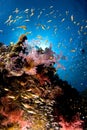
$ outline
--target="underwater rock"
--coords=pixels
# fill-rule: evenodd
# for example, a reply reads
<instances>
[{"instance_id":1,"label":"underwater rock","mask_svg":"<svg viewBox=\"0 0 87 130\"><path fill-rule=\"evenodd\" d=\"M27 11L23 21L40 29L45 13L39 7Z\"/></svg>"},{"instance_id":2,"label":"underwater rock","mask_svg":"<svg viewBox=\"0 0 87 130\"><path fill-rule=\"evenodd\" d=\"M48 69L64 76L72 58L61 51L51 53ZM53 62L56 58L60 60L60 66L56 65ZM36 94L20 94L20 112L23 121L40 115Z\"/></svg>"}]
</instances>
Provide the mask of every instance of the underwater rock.
<instances>
[{"instance_id":1,"label":"underwater rock","mask_svg":"<svg viewBox=\"0 0 87 130\"><path fill-rule=\"evenodd\" d=\"M6 51L3 51L3 53L0 53L0 129L3 130L9 130L13 129L22 130L62 130L66 129L66 130L70 129L74 130L78 127L78 130L86 129L87 127L87 98L80 95L78 91L70 86L67 81L65 81L61 80L56 72L56 68L54 66L55 62L56 62L54 54L54 52L52 52L51 48L47 48L44 50L35 50L34 48L26 54L25 50L27 49L26 45L24 45L27 38L24 34L19 39L19 40L16 44L10 45L7 47Z\"/></svg>"},{"instance_id":2,"label":"underwater rock","mask_svg":"<svg viewBox=\"0 0 87 130\"><path fill-rule=\"evenodd\" d=\"M1 41L0 43L0 47L4 45Z\"/></svg>"}]
</instances>

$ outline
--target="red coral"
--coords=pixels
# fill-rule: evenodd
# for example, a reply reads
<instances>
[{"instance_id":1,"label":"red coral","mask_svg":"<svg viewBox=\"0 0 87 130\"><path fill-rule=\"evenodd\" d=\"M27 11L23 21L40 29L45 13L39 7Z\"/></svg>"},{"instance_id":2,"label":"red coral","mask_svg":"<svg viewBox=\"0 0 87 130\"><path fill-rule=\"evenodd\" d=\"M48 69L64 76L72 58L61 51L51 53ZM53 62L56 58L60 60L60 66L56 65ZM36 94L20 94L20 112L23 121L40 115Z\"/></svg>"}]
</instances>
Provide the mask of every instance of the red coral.
<instances>
[{"instance_id":1,"label":"red coral","mask_svg":"<svg viewBox=\"0 0 87 130\"><path fill-rule=\"evenodd\" d=\"M4 99L3 97L1 101L3 102L3 106L0 111L0 114L5 117L2 121L1 124L1 125L6 126L9 124L18 124L21 129L22 130L27 130L22 128L24 128L32 126L31 125L31 123L29 119L25 120L27 119L24 119L24 111L18 108L17 107L14 103L10 102L12 101L10 100L6 97L4 97ZM13 110L12 108L13 106Z\"/></svg>"}]
</instances>

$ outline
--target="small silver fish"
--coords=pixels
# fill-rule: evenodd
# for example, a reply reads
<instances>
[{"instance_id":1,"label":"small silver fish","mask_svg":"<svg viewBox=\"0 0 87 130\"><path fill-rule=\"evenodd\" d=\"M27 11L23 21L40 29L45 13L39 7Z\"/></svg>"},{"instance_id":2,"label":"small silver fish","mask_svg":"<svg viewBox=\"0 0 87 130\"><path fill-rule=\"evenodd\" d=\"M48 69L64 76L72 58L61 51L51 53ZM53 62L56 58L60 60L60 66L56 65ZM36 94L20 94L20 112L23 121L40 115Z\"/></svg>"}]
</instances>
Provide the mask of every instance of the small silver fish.
<instances>
[{"instance_id":1,"label":"small silver fish","mask_svg":"<svg viewBox=\"0 0 87 130\"><path fill-rule=\"evenodd\" d=\"M54 7L52 6L48 7L51 9Z\"/></svg>"},{"instance_id":2,"label":"small silver fish","mask_svg":"<svg viewBox=\"0 0 87 130\"><path fill-rule=\"evenodd\" d=\"M41 28L44 30L46 30L45 25L41 25Z\"/></svg>"},{"instance_id":3,"label":"small silver fish","mask_svg":"<svg viewBox=\"0 0 87 130\"><path fill-rule=\"evenodd\" d=\"M48 20L47 23L53 22L52 21L52 20Z\"/></svg>"},{"instance_id":4,"label":"small silver fish","mask_svg":"<svg viewBox=\"0 0 87 130\"><path fill-rule=\"evenodd\" d=\"M13 10L13 12L17 14L19 11L17 7L14 12Z\"/></svg>"},{"instance_id":5,"label":"small silver fish","mask_svg":"<svg viewBox=\"0 0 87 130\"><path fill-rule=\"evenodd\" d=\"M3 30L0 30L0 33L3 33Z\"/></svg>"},{"instance_id":6,"label":"small silver fish","mask_svg":"<svg viewBox=\"0 0 87 130\"><path fill-rule=\"evenodd\" d=\"M63 22L65 21L65 18L64 18L60 21Z\"/></svg>"},{"instance_id":7,"label":"small silver fish","mask_svg":"<svg viewBox=\"0 0 87 130\"><path fill-rule=\"evenodd\" d=\"M71 15L71 21L74 21L74 17L75 16Z\"/></svg>"},{"instance_id":8,"label":"small silver fish","mask_svg":"<svg viewBox=\"0 0 87 130\"><path fill-rule=\"evenodd\" d=\"M12 19L12 15L10 15L6 21L5 22L5 23L9 23Z\"/></svg>"},{"instance_id":9,"label":"small silver fish","mask_svg":"<svg viewBox=\"0 0 87 130\"><path fill-rule=\"evenodd\" d=\"M29 22L30 20L29 19L25 19L24 22Z\"/></svg>"},{"instance_id":10,"label":"small silver fish","mask_svg":"<svg viewBox=\"0 0 87 130\"><path fill-rule=\"evenodd\" d=\"M50 15L54 13L54 10L49 13Z\"/></svg>"},{"instance_id":11,"label":"small silver fish","mask_svg":"<svg viewBox=\"0 0 87 130\"><path fill-rule=\"evenodd\" d=\"M71 42L69 43L71 43L73 39L71 37L69 41Z\"/></svg>"},{"instance_id":12,"label":"small silver fish","mask_svg":"<svg viewBox=\"0 0 87 130\"><path fill-rule=\"evenodd\" d=\"M24 12L27 13L29 12L29 9L25 9Z\"/></svg>"}]
</instances>

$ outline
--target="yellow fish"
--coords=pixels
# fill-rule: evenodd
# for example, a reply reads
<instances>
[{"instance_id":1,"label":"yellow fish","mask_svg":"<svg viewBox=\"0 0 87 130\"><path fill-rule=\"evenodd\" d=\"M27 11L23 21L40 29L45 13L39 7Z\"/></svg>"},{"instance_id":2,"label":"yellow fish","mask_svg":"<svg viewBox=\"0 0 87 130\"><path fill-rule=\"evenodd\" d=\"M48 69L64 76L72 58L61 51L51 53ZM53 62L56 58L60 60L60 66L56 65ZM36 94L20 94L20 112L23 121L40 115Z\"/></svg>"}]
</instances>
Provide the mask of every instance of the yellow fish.
<instances>
[{"instance_id":1,"label":"yellow fish","mask_svg":"<svg viewBox=\"0 0 87 130\"><path fill-rule=\"evenodd\" d=\"M28 32L26 32L25 35L32 34L32 31Z\"/></svg>"},{"instance_id":2,"label":"yellow fish","mask_svg":"<svg viewBox=\"0 0 87 130\"><path fill-rule=\"evenodd\" d=\"M28 28L24 25L16 27L19 28L21 28L25 30Z\"/></svg>"},{"instance_id":3,"label":"yellow fish","mask_svg":"<svg viewBox=\"0 0 87 130\"><path fill-rule=\"evenodd\" d=\"M73 53L77 51L74 49L70 51L73 52Z\"/></svg>"},{"instance_id":4,"label":"yellow fish","mask_svg":"<svg viewBox=\"0 0 87 130\"><path fill-rule=\"evenodd\" d=\"M16 98L17 97L8 95L7 97L11 99L14 99L15 101Z\"/></svg>"},{"instance_id":5,"label":"yellow fish","mask_svg":"<svg viewBox=\"0 0 87 130\"><path fill-rule=\"evenodd\" d=\"M45 44L48 43L48 39L47 41L46 39Z\"/></svg>"},{"instance_id":6,"label":"yellow fish","mask_svg":"<svg viewBox=\"0 0 87 130\"><path fill-rule=\"evenodd\" d=\"M28 109L31 108L32 110L32 106L30 106L30 105L26 103L22 103L23 106Z\"/></svg>"},{"instance_id":7,"label":"yellow fish","mask_svg":"<svg viewBox=\"0 0 87 130\"><path fill-rule=\"evenodd\" d=\"M43 39L42 36L38 35L37 34L37 38L42 40Z\"/></svg>"}]
</instances>

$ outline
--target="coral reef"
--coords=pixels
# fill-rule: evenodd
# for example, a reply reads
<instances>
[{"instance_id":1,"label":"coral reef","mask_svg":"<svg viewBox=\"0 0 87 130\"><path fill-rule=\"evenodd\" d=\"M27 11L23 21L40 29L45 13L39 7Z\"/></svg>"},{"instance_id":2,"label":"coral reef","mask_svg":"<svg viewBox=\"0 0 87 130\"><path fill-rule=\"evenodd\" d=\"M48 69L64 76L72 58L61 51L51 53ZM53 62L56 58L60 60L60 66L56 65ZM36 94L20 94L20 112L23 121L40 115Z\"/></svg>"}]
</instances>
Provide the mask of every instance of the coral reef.
<instances>
[{"instance_id":1,"label":"coral reef","mask_svg":"<svg viewBox=\"0 0 87 130\"><path fill-rule=\"evenodd\" d=\"M8 46L4 45L5 44L0 43L0 130L71 130L78 130L83 129L85 130L87 128L86 123L87 125L87 98L83 96L80 95L78 91L74 88L73 88L65 81L61 80L56 72L56 68L54 66L55 63L58 63L59 67L60 65L58 61L60 57L61 56L56 56L55 54L50 47L43 50L41 48L35 49L37 48L31 48L31 46L29 50L29 46L30 45L26 44L27 38L25 35L21 35L21 36L16 44L12 44Z\"/></svg>"}]
</instances>

